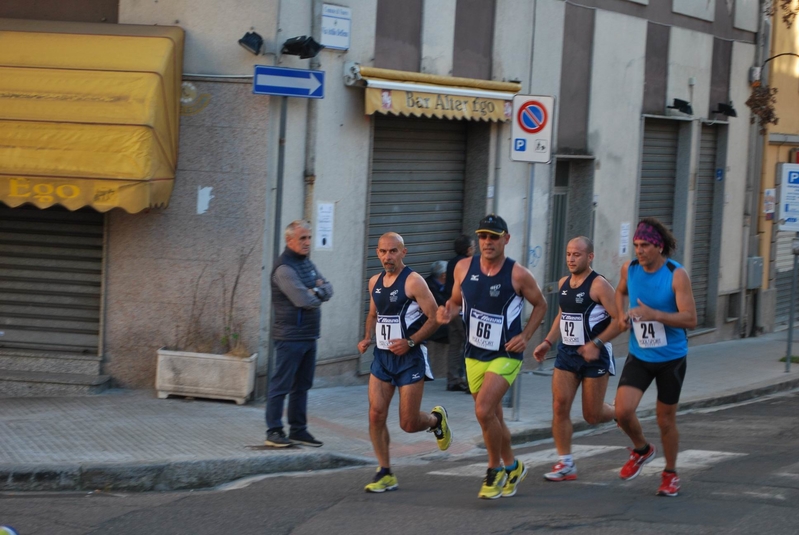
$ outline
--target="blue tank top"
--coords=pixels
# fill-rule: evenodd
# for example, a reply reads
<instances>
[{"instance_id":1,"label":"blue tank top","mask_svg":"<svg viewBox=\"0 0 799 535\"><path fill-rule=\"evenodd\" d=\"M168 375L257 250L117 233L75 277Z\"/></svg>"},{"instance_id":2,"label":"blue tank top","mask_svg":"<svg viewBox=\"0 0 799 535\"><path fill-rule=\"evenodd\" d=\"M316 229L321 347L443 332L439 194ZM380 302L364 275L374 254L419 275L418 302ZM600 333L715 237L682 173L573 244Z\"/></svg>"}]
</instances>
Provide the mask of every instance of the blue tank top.
<instances>
[{"instance_id":1,"label":"blue tank top","mask_svg":"<svg viewBox=\"0 0 799 535\"><path fill-rule=\"evenodd\" d=\"M590 296L590 291L594 280L601 275L593 270L578 288L570 288L571 275L567 277L560 289L559 298L559 304L561 311L561 329L568 332L568 327L562 323L571 324L572 330L570 339L562 336L561 345L572 347L578 347L596 337L606 329L610 323L612 318L601 304L592 300ZM574 327L582 325L582 336L574 336L580 334L574 332ZM567 343L576 340L582 340L582 344L578 343Z\"/></svg>"},{"instance_id":2,"label":"blue tank top","mask_svg":"<svg viewBox=\"0 0 799 535\"><path fill-rule=\"evenodd\" d=\"M427 320L421 308L416 301L408 297L405 292L405 285L408 277L413 271L406 265L391 286L383 286L385 271L380 274L372 290L372 296L377 312L376 338L377 348L387 350L387 342L392 339L408 338L419 330Z\"/></svg>"},{"instance_id":3,"label":"blue tank top","mask_svg":"<svg viewBox=\"0 0 799 535\"><path fill-rule=\"evenodd\" d=\"M669 313L678 312L675 294L672 285L674 271L682 266L674 260L667 259L663 266L655 273L647 273L636 259L631 261L628 268L627 281L630 308L637 306L638 299L646 305L654 309ZM665 362L681 358L687 355L687 335L685 329L668 326L658 322L633 322L629 340L629 351L641 360L649 362Z\"/></svg>"},{"instance_id":4,"label":"blue tank top","mask_svg":"<svg viewBox=\"0 0 799 535\"><path fill-rule=\"evenodd\" d=\"M507 352L505 348L505 343L522 332L521 317L524 300L514 289L512 283L512 272L515 261L507 257L498 273L489 277L481 272L479 255L471 258L469 269L461 285L467 345L466 343L465 357L485 361L489 361L502 356L522 360L524 354Z\"/></svg>"}]
</instances>

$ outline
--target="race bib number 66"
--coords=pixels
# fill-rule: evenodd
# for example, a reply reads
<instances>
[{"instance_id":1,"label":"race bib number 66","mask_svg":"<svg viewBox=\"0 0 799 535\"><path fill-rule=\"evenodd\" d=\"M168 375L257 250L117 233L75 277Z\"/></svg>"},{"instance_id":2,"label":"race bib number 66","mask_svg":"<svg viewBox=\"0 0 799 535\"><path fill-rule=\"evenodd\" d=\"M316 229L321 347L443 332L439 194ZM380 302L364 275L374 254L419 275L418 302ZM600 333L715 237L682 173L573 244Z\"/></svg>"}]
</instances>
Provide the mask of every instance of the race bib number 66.
<instances>
[{"instance_id":1,"label":"race bib number 66","mask_svg":"<svg viewBox=\"0 0 799 535\"><path fill-rule=\"evenodd\" d=\"M478 348L494 351L500 350L503 326L503 316L485 313L475 309L470 310L469 327L469 343Z\"/></svg>"}]
</instances>

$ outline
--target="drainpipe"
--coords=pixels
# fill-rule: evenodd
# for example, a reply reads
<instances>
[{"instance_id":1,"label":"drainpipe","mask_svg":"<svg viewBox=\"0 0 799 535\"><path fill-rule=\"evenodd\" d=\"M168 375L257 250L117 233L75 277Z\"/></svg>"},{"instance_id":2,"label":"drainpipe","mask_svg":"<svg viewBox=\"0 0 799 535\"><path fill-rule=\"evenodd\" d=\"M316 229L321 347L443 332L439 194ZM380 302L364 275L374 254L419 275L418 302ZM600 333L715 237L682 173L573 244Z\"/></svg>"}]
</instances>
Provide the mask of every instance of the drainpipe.
<instances>
[{"instance_id":1,"label":"drainpipe","mask_svg":"<svg viewBox=\"0 0 799 535\"><path fill-rule=\"evenodd\" d=\"M308 221L313 221L313 208L314 190L316 178L315 166L317 134L318 99L308 99L305 150L304 187L304 201L303 218ZM322 0L311 0L312 6L311 36L320 41L321 30ZM319 70L321 63L318 55L310 59L309 68L312 70Z\"/></svg>"},{"instance_id":2,"label":"drainpipe","mask_svg":"<svg viewBox=\"0 0 799 535\"><path fill-rule=\"evenodd\" d=\"M752 320L748 322L746 317L747 305L750 296L756 300L759 290L755 289L751 293L747 290L748 268L748 259L751 253L750 245L758 235L759 215L759 195L761 187L764 138L760 133L758 124L750 125L749 162L747 173L743 232L741 278L741 285L742 297L739 304L738 332L741 337L747 337L754 332L757 324L757 315L756 302L752 309ZM768 18L761 4L759 27L757 39L755 62L755 68L764 69L763 63L769 52L769 43L770 35ZM760 75L765 78L765 72Z\"/></svg>"}]
</instances>

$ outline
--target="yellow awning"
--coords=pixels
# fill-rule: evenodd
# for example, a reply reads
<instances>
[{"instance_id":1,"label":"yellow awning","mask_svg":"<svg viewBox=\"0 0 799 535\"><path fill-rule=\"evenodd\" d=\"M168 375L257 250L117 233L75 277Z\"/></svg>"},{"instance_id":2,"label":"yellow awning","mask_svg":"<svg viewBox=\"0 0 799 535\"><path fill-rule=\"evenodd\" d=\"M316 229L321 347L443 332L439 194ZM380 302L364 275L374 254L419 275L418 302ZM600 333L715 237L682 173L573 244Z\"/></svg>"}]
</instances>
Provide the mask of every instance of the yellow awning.
<instances>
[{"instance_id":1,"label":"yellow awning","mask_svg":"<svg viewBox=\"0 0 799 535\"><path fill-rule=\"evenodd\" d=\"M345 83L352 86L356 83L366 86L365 102L366 114L378 113L411 116L501 122L510 121L512 113L512 98L521 88L521 84L514 82L502 82L443 76L376 68L350 64L345 72Z\"/></svg>"},{"instance_id":2,"label":"yellow awning","mask_svg":"<svg viewBox=\"0 0 799 535\"><path fill-rule=\"evenodd\" d=\"M0 201L13 207L27 202L44 209L57 203L73 210L89 205L102 212L117 207L132 213L151 207L167 205L175 176L178 148L179 103L182 66L183 30L175 27L46 22L0 19Z\"/></svg>"}]
</instances>

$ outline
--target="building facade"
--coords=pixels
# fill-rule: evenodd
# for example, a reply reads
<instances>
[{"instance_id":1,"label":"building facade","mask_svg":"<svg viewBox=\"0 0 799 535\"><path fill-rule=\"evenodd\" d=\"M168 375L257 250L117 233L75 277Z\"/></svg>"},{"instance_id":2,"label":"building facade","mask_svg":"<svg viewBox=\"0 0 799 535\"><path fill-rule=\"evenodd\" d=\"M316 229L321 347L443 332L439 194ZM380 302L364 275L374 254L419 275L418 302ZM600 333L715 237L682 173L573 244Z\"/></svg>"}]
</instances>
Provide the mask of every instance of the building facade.
<instances>
[{"instance_id":1,"label":"building facade","mask_svg":"<svg viewBox=\"0 0 799 535\"><path fill-rule=\"evenodd\" d=\"M740 337L755 313L747 282L752 224L746 205L752 189L751 129L748 118L749 69L755 64L759 19L758 1L538 0L521 3L503 0L352 0L340 3L243 0L233 4L208 0L160 2L97 2L96 9L107 8L104 24L180 27L185 32L178 159L169 206L131 213L115 208L96 218L101 250L97 350L103 370L121 386L152 387L157 347L175 345L200 301L223 307L243 254L246 258L234 304L242 336L258 355L262 387L269 353L269 267L282 246L282 229L295 218L311 219L316 237L311 258L336 289L334 298L323 307L317 385L353 382L368 370L369 356L357 355L367 301L366 280L380 269L374 251L379 234L391 230L402 233L409 249L407 263L427 276L431 262L453 257L452 242L461 232L470 233L486 212L498 212L510 226L509 255L530 268L554 305L557 279L565 273L565 243L575 235L589 235L596 245L595 268L615 284L622 264L633 256L632 236L638 218L656 215L673 229L679 242L676 257L690 273L701 319L692 344ZM552 162L536 164L511 161L511 97L516 94L554 96ZM251 94L254 64L325 70L324 99L316 100ZM323 50L311 60L279 53L286 39L307 34L324 41L325 8L344 7L342 20L350 22L346 48ZM255 57L235 42L250 30L264 37L264 54ZM218 335L218 315L205 313L200 331ZM734 103L738 118L717 113L720 104ZM86 8L80 20L100 23L95 12ZM5 17L33 18L21 8ZM66 218L81 217L84 212L62 212ZM34 342L25 351L42 351Z\"/></svg>"}]
</instances>

